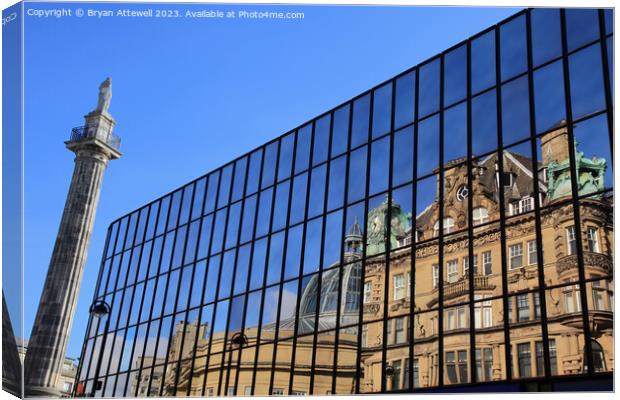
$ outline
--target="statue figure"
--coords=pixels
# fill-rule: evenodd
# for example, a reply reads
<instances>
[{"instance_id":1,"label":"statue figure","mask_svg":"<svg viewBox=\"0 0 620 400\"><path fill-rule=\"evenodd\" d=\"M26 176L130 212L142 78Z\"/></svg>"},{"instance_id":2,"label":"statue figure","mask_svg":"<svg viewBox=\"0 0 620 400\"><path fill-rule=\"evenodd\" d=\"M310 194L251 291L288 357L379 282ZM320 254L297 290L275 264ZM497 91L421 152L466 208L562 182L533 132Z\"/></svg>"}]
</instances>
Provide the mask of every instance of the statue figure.
<instances>
[{"instance_id":1,"label":"statue figure","mask_svg":"<svg viewBox=\"0 0 620 400\"><path fill-rule=\"evenodd\" d=\"M112 95L112 84L111 79L109 76L99 87L99 94L97 107L95 111L103 113L107 113L109 108Z\"/></svg>"}]
</instances>

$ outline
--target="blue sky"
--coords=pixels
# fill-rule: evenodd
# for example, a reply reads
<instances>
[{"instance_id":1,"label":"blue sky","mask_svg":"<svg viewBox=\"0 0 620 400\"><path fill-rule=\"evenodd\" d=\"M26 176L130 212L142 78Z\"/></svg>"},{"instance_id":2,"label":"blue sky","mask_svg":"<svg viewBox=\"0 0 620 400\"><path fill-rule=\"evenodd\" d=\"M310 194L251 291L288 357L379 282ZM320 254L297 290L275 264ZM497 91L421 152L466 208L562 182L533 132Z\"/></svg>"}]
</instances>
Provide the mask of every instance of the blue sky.
<instances>
[{"instance_id":1,"label":"blue sky","mask_svg":"<svg viewBox=\"0 0 620 400\"><path fill-rule=\"evenodd\" d=\"M107 228L111 221L283 133L518 11L510 8L448 8L303 6L146 5L69 3L64 7L103 10L131 9L230 10L257 10L305 12L304 20L176 19L144 18L49 18L25 17L25 295L25 334L29 336L55 238L73 168L73 154L63 147L72 127L84 124L82 116L95 108L99 83L109 75L114 80L111 113L117 120L116 132L122 139L123 158L108 164L67 355L79 356ZM60 8L61 4L28 3L26 9Z\"/></svg>"}]
</instances>

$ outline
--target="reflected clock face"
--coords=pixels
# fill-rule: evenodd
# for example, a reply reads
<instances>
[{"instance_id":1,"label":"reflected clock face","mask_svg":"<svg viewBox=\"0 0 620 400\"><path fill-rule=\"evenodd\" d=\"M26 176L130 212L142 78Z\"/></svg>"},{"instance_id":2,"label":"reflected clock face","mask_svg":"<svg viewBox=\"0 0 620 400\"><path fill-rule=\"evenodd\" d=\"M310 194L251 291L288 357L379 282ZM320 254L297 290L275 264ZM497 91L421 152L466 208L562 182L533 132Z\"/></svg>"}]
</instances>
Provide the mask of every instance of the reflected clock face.
<instances>
[{"instance_id":1,"label":"reflected clock face","mask_svg":"<svg viewBox=\"0 0 620 400\"><path fill-rule=\"evenodd\" d=\"M469 191L467 186L465 185L461 185L457 190L456 195L456 199L460 202L461 202L467 198L469 194Z\"/></svg>"}]
</instances>

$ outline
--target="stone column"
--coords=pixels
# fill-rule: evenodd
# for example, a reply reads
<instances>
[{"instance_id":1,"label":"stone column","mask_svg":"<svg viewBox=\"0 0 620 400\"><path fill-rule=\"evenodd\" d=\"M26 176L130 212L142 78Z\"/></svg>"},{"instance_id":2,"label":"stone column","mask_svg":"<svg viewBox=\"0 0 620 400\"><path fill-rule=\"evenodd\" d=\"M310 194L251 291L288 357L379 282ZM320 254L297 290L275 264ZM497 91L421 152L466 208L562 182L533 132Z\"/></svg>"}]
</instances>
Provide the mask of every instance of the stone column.
<instances>
[{"instance_id":1,"label":"stone column","mask_svg":"<svg viewBox=\"0 0 620 400\"><path fill-rule=\"evenodd\" d=\"M29 343L24 365L25 387L27 396L60 396L57 384L61 371L70 334L86 259L103 177L108 161L118 158L122 155L118 150L120 140L112 134L115 122L106 108L99 107L85 117L86 125L72 131L71 139L65 143L68 149L76 154L74 170L61 221Z\"/></svg>"}]
</instances>

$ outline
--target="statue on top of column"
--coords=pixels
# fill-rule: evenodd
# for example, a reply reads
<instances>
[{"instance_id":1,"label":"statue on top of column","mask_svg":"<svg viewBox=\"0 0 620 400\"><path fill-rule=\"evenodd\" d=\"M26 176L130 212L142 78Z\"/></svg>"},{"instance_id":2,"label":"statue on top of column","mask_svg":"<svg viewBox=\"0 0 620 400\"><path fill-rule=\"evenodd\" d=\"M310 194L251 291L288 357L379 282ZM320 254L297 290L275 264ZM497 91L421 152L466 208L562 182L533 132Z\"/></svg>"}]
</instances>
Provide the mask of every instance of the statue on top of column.
<instances>
[{"instance_id":1,"label":"statue on top of column","mask_svg":"<svg viewBox=\"0 0 620 400\"><path fill-rule=\"evenodd\" d=\"M107 113L109 108L112 95L112 82L109 76L99 87L99 94L97 107L95 111L103 113Z\"/></svg>"}]
</instances>

